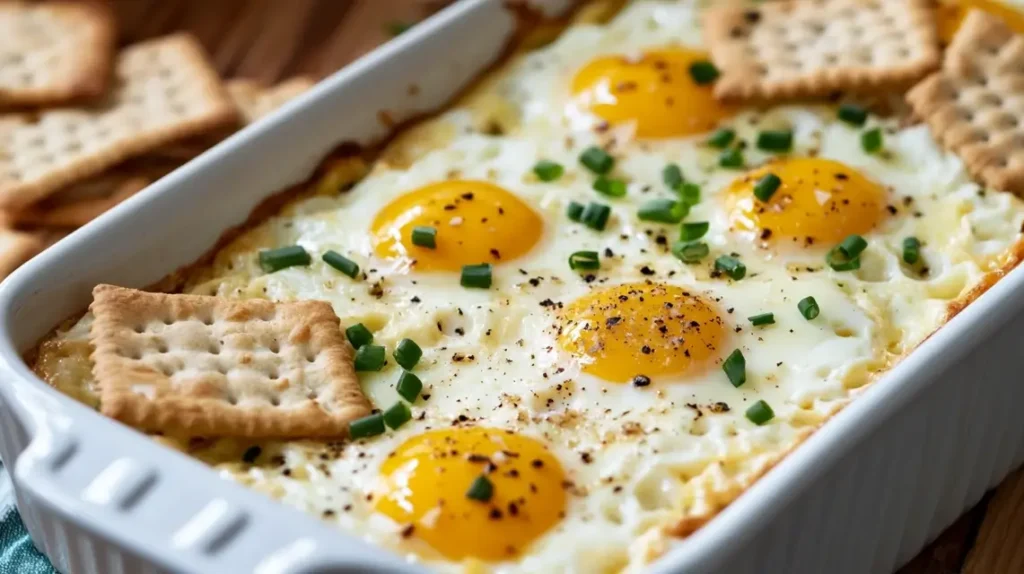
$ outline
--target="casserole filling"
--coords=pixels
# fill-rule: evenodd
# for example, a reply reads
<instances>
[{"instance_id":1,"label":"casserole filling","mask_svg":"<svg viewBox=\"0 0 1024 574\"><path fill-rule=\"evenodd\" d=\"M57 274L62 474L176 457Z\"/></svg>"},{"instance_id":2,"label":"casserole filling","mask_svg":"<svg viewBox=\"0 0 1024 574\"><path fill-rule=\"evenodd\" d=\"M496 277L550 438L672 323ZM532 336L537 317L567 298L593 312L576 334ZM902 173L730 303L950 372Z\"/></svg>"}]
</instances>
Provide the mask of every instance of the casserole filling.
<instances>
[{"instance_id":1,"label":"casserole filling","mask_svg":"<svg viewBox=\"0 0 1024 574\"><path fill-rule=\"evenodd\" d=\"M940 148L927 126L911 124L899 111L881 117L859 104L778 104L763 108L721 102L712 95L715 71L702 38L700 2L637 1L605 21L578 20L546 46L517 54L447 111L402 133L374 158L336 156L288 207L227 243L207 266L190 271L182 292L236 299L329 301L349 336L363 393L381 413L352 425L350 439L270 441L161 434L154 439L205 461L227 477L338 525L341 529L440 569L620 571L641 566L702 525L1019 259L1024 203L1012 194L974 184L960 159ZM90 406L100 405L90 354L91 313L41 343L34 370L51 385Z\"/></svg>"}]
</instances>

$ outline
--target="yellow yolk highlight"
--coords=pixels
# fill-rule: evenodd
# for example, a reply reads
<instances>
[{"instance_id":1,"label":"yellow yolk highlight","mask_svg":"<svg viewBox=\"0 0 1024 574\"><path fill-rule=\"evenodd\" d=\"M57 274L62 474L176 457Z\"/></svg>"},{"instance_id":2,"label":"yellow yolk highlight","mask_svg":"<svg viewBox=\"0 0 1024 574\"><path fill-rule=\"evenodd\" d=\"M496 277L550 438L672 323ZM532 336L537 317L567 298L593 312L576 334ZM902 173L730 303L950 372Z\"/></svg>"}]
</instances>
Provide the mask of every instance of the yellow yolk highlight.
<instances>
[{"instance_id":1,"label":"yellow yolk highlight","mask_svg":"<svg viewBox=\"0 0 1024 574\"><path fill-rule=\"evenodd\" d=\"M709 61L708 55L702 52L678 48L647 52L638 59L621 56L602 57L591 61L577 72L572 81L571 90L580 104L611 124L635 123L636 136L642 138L661 138L702 133L714 128L721 120L734 114L734 109L718 102L713 96L711 84L697 85L689 73L690 64Z\"/></svg>"},{"instance_id":2,"label":"yellow yolk highlight","mask_svg":"<svg viewBox=\"0 0 1024 574\"><path fill-rule=\"evenodd\" d=\"M399 524L412 526L412 535L422 540L450 560L469 558L492 561L514 558L562 518L565 504L565 475L559 462L542 443L532 438L501 429L475 427L471 428L443 428L412 437L399 446L380 467L381 488L376 497L376 509ZM474 482L485 475L492 485L492 496L486 501L470 498L467 494Z\"/></svg>"},{"instance_id":3,"label":"yellow yolk highlight","mask_svg":"<svg viewBox=\"0 0 1024 574\"><path fill-rule=\"evenodd\" d=\"M806 247L818 244L827 249L851 234L861 234L869 231L882 219L886 205L886 193L883 187L863 176L860 172L836 161L817 158L791 158L771 162L746 174L733 182L729 189L730 219L733 229L750 233L764 246L794 243ZM769 173L780 178L781 184L766 203L754 196L754 190L760 180Z\"/></svg>"},{"instance_id":4,"label":"yellow yolk highlight","mask_svg":"<svg viewBox=\"0 0 1024 574\"><path fill-rule=\"evenodd\" d=\"M945 0L939 4L937 16L939 36L941 41L948 45L959 28L968 11L972 9L978 9L1000 18L1017 33L1024 33L1024 13L1017 9L997 0Z\"/></svg>"},{"instance_id":5,"label":"yellow yolk highlight","mask_svg":"<svg viewBox=\"0 0 1024 574\"><path fill-rule=\"evenodd\" d=\"M589 294L571 303L564 311L565 322L560 333L560 345L583 360L583 371L613 382L629 382L639 375L650 379L663 375L678 375L702 366L718 355L727 334L727 325L714 304L693 292L678 286L639 283L621 285Z\"/></svg>"},{"instance_id":6,"label":"yellow yolk highlight","mask_svg":"<svg viewBox=\"0 0 1024 574\"><path fill-rule=\"evenodd\" d=\"M541 217L512 193L487 181L453 180L431 184L401 196L383 208L375 217L372 226L376 255L385 258L400 258L410 260L416 269L457 271L466 264L495 263L514 259L529 251L541 237L543 224ZM419 246L412 243L412 231L417 225L436 228L436 249Z\"/></svg>"}]
</instances>

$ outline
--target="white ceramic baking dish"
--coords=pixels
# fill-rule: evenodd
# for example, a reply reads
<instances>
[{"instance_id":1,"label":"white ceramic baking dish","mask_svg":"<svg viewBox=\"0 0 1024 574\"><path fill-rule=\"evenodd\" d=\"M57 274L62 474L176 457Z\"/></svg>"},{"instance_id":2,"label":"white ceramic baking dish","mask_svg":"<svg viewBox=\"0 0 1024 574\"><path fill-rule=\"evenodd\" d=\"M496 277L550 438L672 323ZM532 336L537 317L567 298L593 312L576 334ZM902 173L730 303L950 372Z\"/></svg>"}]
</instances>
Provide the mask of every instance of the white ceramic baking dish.
<instances>
[{"instance_id":1,"label":"white ceramic baking dish","mask_svg":"<svg viewBox=\"0 0 1024 574\"><path fill-rule=\"evenodd\" d=\"M240 572L324 574L330 572L419 571L386 551L371 547L310 517L219 477L209 468L67 398L36 378L21 357L62 320L87 307L92 286L101 282L141 287L151 284L206 252L225 230L242 222L261 199L307 177L320 159L341 140L377 141L388 132L377 120L380 109L398 119L438 107L500 55L517 23L502 0L469 0L452 7L332 77L270 119L245 130L37 257L0 285L0 453L13 472L19 508L36 543L63 572ZM1024 354L1016 347L1024 338L1024 268L1005 277L825 426L703 529L675 545L652 569L659 572L790 573L889 572L904 562L1024 459L1024 429L1017 411L1024 402ZM565 9L566 0L540 1L550 14Z\"/></svg>"}]
</instances>

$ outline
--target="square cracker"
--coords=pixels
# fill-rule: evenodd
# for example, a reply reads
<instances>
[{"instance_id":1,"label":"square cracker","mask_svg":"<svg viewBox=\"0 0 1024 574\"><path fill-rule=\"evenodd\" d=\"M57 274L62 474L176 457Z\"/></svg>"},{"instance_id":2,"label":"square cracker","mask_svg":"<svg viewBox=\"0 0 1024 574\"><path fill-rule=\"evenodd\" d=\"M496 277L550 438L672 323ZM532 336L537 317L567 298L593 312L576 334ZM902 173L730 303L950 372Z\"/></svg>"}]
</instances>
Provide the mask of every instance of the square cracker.
<instances>
[{"instance_id":1,"label":"square cracker","mask_svg":"<svg viewBox=\"0 0 1024 574\"><path fill-rule=\"evenodd\" d=\"M105 102L89 107L73 107L41 111L35 116L24 114L0 115L0 206L15 207L29 204L72 182L82 180L133 156L139 155L167 143L225 125L237 120L237 111L198 43L190 35L178 34L131 46L122 52L116 65L114 89Z\"/></svg>"},{"instance_id":2,"label":"square cracker","mask_svg":"<svg viewBox=\"0 0 1024 574\"><path fill-rule=\"evenodd\" d=\"M114 58L116 28L113 16L107 6L97 3L69 2L52 2L43 4L5 3L0 3L0 105L50 105L78 98L100 96L108 86Z\"/></svg>"},{"instance_id":3,"label":"square cracker","mask_svg":"<svg viewBox=\"0 0 1024 574\"><path fill-rule=\"evenodd\" d=\"M730 101L764 101L828 96L836 92L871 93L907 86L940 65L940 49L932 0L781 0L752 7L729 5L712 8L704 15L705 35L713 60L722 73L714 87L715 97Z\"/></svg>"},{"instance_id":4,"label":"square cracker","mask_svg":"<svg viewBox=\"0 0 1024 574\"><path fill-rule=\"evenodd\" d=\"M933 135L942 146L960 156L973 176L987 186L1024 195L1024 36L1016 34L1000 18L974 9L968 14L947 50L942 68L915 86L906 97L915 115L928 124Z\"/></svg>"},{"instance_id":5,"label":"square cracker","mask_svg":"<svg viewBox=\"0 0 1024 574\"><path fill-rule=\"evenodd\" d=\"M339 327L339 320L328 303L320 301L277 303L265 300L232 300L210 296L153 293L101 284L93 292L91 337L95 376L100 389L101 411L106 415L145 431L177 432L197 436L278 437L283 438L344 436L350 421L369 414L371 406L363 394L353 366L353 351Z\"/></svg>"}]
</instances>

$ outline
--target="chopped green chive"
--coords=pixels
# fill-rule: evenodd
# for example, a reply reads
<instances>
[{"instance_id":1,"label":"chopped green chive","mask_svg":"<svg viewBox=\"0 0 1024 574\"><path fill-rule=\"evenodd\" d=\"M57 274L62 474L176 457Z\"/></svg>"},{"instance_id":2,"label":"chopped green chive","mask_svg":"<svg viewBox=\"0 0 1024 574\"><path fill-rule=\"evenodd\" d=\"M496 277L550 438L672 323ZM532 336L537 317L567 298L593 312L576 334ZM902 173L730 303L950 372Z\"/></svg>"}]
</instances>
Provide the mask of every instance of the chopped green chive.
<instances>
[{"instance_id":1,"label":"chopped green chive","mask_svg":"<svg viewBox=\"0 0 1024 574\"><path fill-rule=\"evenodd\" d=\"M322 255L323 261L340 272L354 279L359 272L359 267L357 263L332 250L329 250Z\"/></svg>"},{"instance_id":2,"label":"chopped green chive","mask_svg":"<svg viewBox=\"0 0 1024 574\"><path fill-rule=\"evenodd\" d=\"M594 173L601 175L609 173L613 167L615 162L614 158L598 146L592 146L584 151L580 156L579 161L587 168Z\"/></svg>"},{"instance_id":3,"label":"chopped green chive","mask_svg":"<svg viewBox=\"0 0 1024 574\"><path fill-rule=\"evenodd\" d=\"M689 205L685 203L668 199L655 199L642 204L638 210L637 217L642 221L651 221L665 223L679 223L689 213Z\"/></svg>"},{"instance_id":4,"label":"chopped green chive","mask_svg":"<svg viewBox=\"0 0 1024 574\"><path fill-rule=\"evenodd\" d=\"M600 268L599 254L595 251L578 251L571 254L568 260L571 270L596 270Z\"/></svg>"},{"instance_id":5,"label":"chopped green chive","mask_svg":"<svg viewBox=\"0 0 1024 574\"><path fill-rule=\"evenodd\" d=\"M358 323L349 327L345 331L346 337L355 350L373 341L373 335L362 323Z\"/></svg>"},{"instance_id":6,"label":"chopped green chive","mask_svg":"<svg viewBox=\"0 0 1024 574\"><path fill-rule=\"evenodd\" d=\"M847 237L838 245L829 251L826 257L827 264L834 270L839 271L848 271L855 270L860 268L860 261L859 256L867 246L867 241L858 235L854 234Z\"/></svg>"},{"instance_id":7,"label":"chopped green chive","mask_svg":"<svg viewBox=\"0 0 1024 574\"><path fill-rule=\"evenodd\" d=\"M765 151L784 152L790 151L792 147L792 131L771 130L758 133L757 144L758 148Z\"/></svg>"},{"instance_id":8,"label":"chopped green chive","mask_svg":"<svg viewBox=\"0 0 1024 574\"><path fill-rule=\"evenodd\" d=\"M724 255L716 258L714 265L715 269L724 273L733 279L738 281L744 278L746 271L745 265L737 259L731 256Z\"/></svg>"},{"instance_id":9,"label":"chopped green chive","mask_svg":"<svg viewBox=\"0 0 1024 574\"><path fill-rule=\"evenodd\" d=\"M354 367L357 372L370 371L378 371L382 369L386 360L386 352L384 347L378 345L364 344L357 349L354 360Z\"/></svg>"},{"instance_id":10,"label":"chopped green chive","mask_svg":"<svg viewBox=\"0 0 1024 574\"><path fill-rule=\"evenodd\" d=\"M798 302L798 309L803 317L808 320L813 320L820 314L820 310L816 301L813 297L809 296Z\"/></svg>"},{"instance_id":11,"label":"chopped green chive","mask_svg":"<svg viewBox=\"0 0 1024 574\"><path fill-rule=\"evenodd\" d=\"M429 226L415 226L412 231L412 243L417 246L433 249L436 249L436 239L437 229Z\"/></svg>"},{"instance_id":12,"label":"chopped green chive","mask_svg":"<svg viewBox=\"0 0 1024 574\"><path fill-rule=\"evenodd\" d=\"M282 269L294 266L307 266L311 263L311 258L304 248L297 245L268 250L260 251L258 257L260 267L267 273L273 273Z\"/></svg>"},{"instance_id":13,"label":"chopped green chive","mask_svg":"<svg viewBox=\"0 0 1024 574\"><path fill-rule=\"evenodd\" d=\"M774 413L770 406L763 400L759 400L746 410L746 418L755 424L759 426L763 425L774 418Z\"/></svg>"},{"instance_id":14,"label":"chopped green chive","mask_svg":"<svg viewBox=\"0 0 1024 574\"><path fill-rule=\"evenodd\" d=\"M415 342L410 339L406 338L399 342L394 351L393 355L397 363L406 370L412 370L422 356L422 350Z\"/></svg>"},{"instance_id":15,"label":"chopped green chive","mask_svg":"<svg viewBox=\"0 0 1024 574\"><path fill-rule=\"evenodd\" d=\"M768 202L781 185L781 179L776 175L772 173L768 173L759 180L755 185L753 189L753 193L761 202Z\"/></svg>"},{"instance_id":16,"label":"chopped green chive","mask_svg":"<svg viewBox=\"0 0 1024 574\"><path fill-rule=\"evenodd\" d=\"M594 202L590 202L582 214L582 222L587 226L598 231L604 230L610 215L611 210L609 206Z\"/></svg>"},{"instance_id":17,"label":"chopped green chive","mask_svg":"<svg viewBox=\"0 0 1024 574\"><path fill-rule=\"evenodd\" d=\"M566 214L571 221L580 222L582 219L584 211L584 206L578 202L572 201L568 206L566 210Z\"/></svg>"},{"instance_id":18,"label":"chopped green chive","mask_svg":"<svg viewBox=\"0 0 1024 574\"><path fill-rule=\"evenodd\" d=\"M921 242L915 237L908 237L903 240L903 251L902 258L905 263L912 265L916 264L920 258L920 250Z\"/></svg>"},{"instance_id":19,"label":"chopped green chive","mask_svg":"<svg viewBox=\"0 0 1024 574\"><path fill-rule=\"evenodd\" d=\"M534 166L533 171L541 181L548 182L559 179L564 174L564 169L562 165L548 160L541 160Z\"/></svg>"},{"instance_id":20,"label":"chopped green chive","mask_svg":"<svg viewBox=\"0 0 1024 574\"><path fill-rule=\"evenodd\" d=\"M480 475L475 479L466 493L467 498L483 502L489 502L493 495L493 485L489 479L484 475Z\"/></svg>"},{"instance_id":21,"label":"chopped green chive","mask_svg":"<svg viewBox=\"0 0 1024 574\"><path fill-rule=\"evenodd\" d=\"M851 234L844 239L838 246L838 249L848 258L854 258L860 255L868 245L867 241L860 236L855 234Z\"/></svg>"},{"instance_id":22,"label":"chopped green chive","mask_svg":"<svg viewBox=\"0 0 1024 574\"><path fill-rule=\"evenodd\" d=\"M385 432L384 416L380 412L352 421L349 426L349 435L353 439L367 438L380 435Z\"/></svg>"},{"instance_id":23,"label":"chopped green chive","mask_svg":"<svg viewBox=\"0 0 1024 574\"><path fill-rule=\"evenodd\" d=\"M705 235L709 229L709 222L694 222L690 223L684 223L681 228L680 240L685 241L691 241L699 239Z\"/></svg>"},{"instance_id":24,"label":"chopped green chive","mask_svg":"<svg viewBox=\"0 0 1024 574\"><path fill-rule=\"evenodd\" d=\"M840 253L837 248L833 248L827 255L826 260L830 267L836 271L852 271L860 268L860 261L859 257L850 259L847 258Z\"/></svg>"},{"instance_id":25,"label":"chopped green chive","mask_svg":"<svg viewBox=\"0 0 1024 574\"><path fill-rule=\"evenodd\" d=\"M396 387L397 394L409 402L414 403L419 396L423 386L421 380L414 374L407 371L403 371L398 380Z\"/></svg>"},{"instance_id":26,"label":"chopped green chive","mask_svg":"<svg viewBox=\"0 0 1024 574\"><path fill-rule=\"evenodd\" d=\"M715 148L724 149L735 139L735 131L727 128L722 128L713 133L706 141L707 145Z\"/></svg>"},{"instance_id":27,"label":"chopped green chive","mask_svg":"<svg viewBox=\"0 0 1024 574\"><path fill-rule=\"evenodd\" d=\"M735 387L740 387L746 382L745 359L742 353L739 349L735 349L726 359L723 363L722 367L730 382Z\"/></svg>"},{"instance_id":28,"label":"chopped green chive","mask_svg":"<svg viewBox=\"0 0 1024 574\"><path fill-rule=\"evenodd\" d=\"M730 148L721 152L718 162L720 167L735 169L742 169L744 166L744 157L742 152L743 151L737 148Z\"/></svg>"},{"instance_id":29,"label":"chopped green chive","mask_svg":"<svg viewBox=\"0 0 1024 574\"><path fill-rule=\"evenodd\" d=\"M674 164L667 164L662 171L662 178L667 187L674 190L684 182L684 177L678 165Z\"/></svg>"},{"instance_id":30,"label":"chopped green chive","mask_svg":"<svg viewBox=\"0 0 1024 574\"><path fill-rule=\"evenodd\" d=\"M685 263L690 264L697 263L709 255L710 251L708 245L702 242L698 242L676 241L671 248L673 255Z\"/></svg>"},{"instance_id":31,"label":"chopped green chive","mask_svg":"<svg viewBox=\"0 0 1024 574\"><path fill-rule=\"evenodd\" d=\"M689 67L689 73L694 82L699 85L706 85L715 81L720 75L719 70L711 62L705 61L693 62Z\"/></svg>"},{"instance_id":32,"label":"chopped green chive","mask_svg":"<svg viewBox=\"0 0 1024 574\"><path fill-rule=\"evenodd\" d=\"M463 265L461 273L460 283L463 287L472 288L490 288L492 281L492 272L490 263L484 263L473 265Z\"/></svg>"},{"instance_id":33,"label":"chopped green chive","mask_svg":"<svg viewBox=\"0 0 1024 574\"><path fill-rule=\"evenodd\" d=\"M397 429L403 425L411 419L411 411L408 405L402 401L398 401L383 413L383 419L387 426L393 429Z\"/></svg>"},{"instance_id":34,"label":"chopped green chive","mask_svg":"<svg viewBox=\"0 0 1024 574\"><path fill-rule=\"evenodd\" d=\"M863 126L867 118L867 111L862 107L851 104L841 104L838 109L837 115L840 120L857 127Z\"/></svg>"},{"instance_id":35,"label":"chopped green chive","mask_svg":"<svg viewBox=\"0 0 1024 574\"><path fill-rule=\"evenodd\" d=\"M763 313L761 314L755 315L748 318L753 326L759 326L773 324L775 323L775 321L773 313Z\"/></svg>"},{"instance_id":36,"label":"chopped green chive","mask_svg":"<svg viewBox=\"0 0 1024 574\"><path fill-rule=\"evenodd\" d=\"M880 128L875 128L864 132L861 136L861 145L864 151L870 154L876 153L882 149L883 143L883 135Z\"/></svg>"},{"instance_id":37,"label":"chopped green chive","mask_svg":"<svg viewBox=\"0 0 1024 574\"><path fill-rule=\"evenodd\" d=\"M627 191L627 187L625 182L617 179L607 178L603 176L599 176L595 181L592 187L596 191L604 195L617 198L626 196Z\"/></svg>"},{"instance_id":38,"label":"chopped green chive","mask_svg":"<svg viewBox=\"0 0 1024 574\"><path fill-rule=\"evenodd\" d=\"M676 189L681 201L690 206L698 205L701 199L701 189L698 185L691 183L684 183Z\"/></svg>"}]
</instances>

